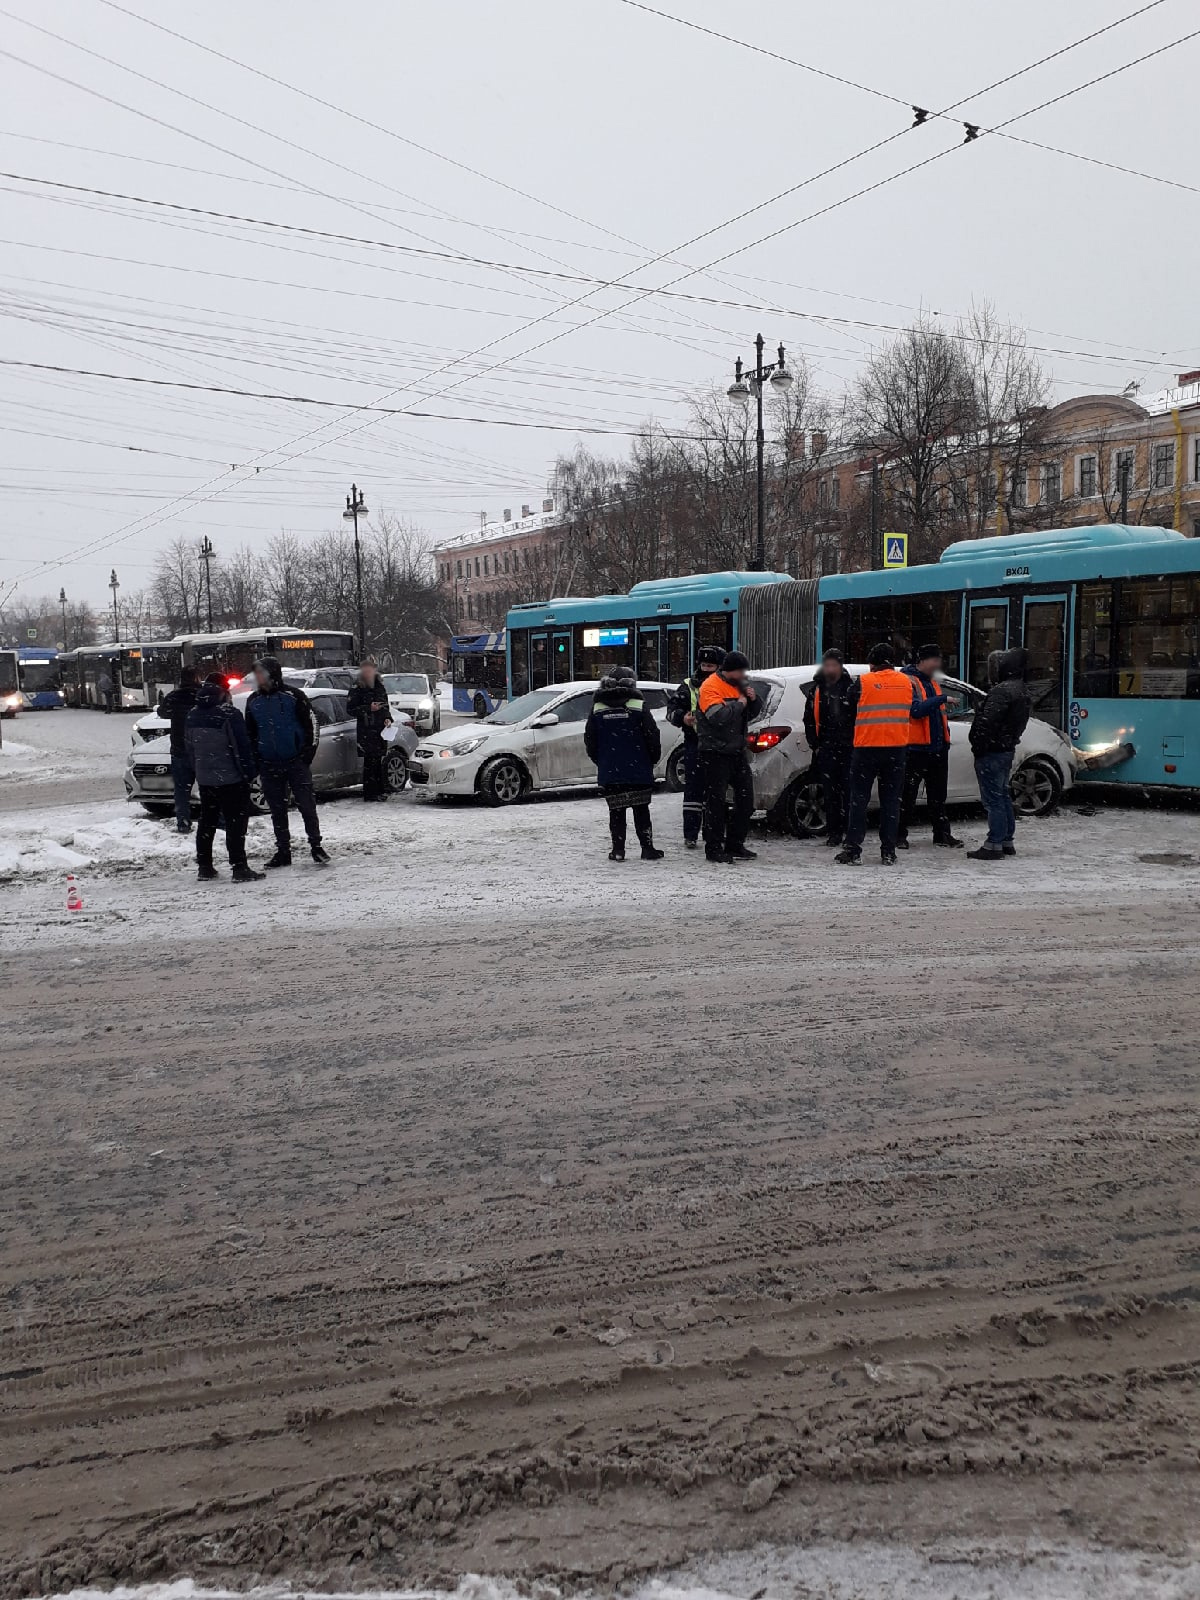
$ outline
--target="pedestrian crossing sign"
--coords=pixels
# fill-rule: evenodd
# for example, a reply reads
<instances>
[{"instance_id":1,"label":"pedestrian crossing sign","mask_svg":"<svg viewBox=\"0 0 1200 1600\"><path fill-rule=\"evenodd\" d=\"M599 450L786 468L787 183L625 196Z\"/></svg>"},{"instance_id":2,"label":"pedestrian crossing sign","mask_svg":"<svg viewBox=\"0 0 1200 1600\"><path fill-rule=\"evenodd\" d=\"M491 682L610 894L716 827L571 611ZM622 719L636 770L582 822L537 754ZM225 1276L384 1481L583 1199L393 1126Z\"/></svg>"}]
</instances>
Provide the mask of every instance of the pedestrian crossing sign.
<instances>
[{"instance_id":1,"label":"pedestrian crossing sign","mask_svg":"<svg viewBox=\"0 0 1200 1600\"><path fill-rule=\"evenodd\" d=\"M883 565L885 569L908 567L908 535L904 533L885 533L884 538L884 558Z\"/></svg>"}]
</instances>

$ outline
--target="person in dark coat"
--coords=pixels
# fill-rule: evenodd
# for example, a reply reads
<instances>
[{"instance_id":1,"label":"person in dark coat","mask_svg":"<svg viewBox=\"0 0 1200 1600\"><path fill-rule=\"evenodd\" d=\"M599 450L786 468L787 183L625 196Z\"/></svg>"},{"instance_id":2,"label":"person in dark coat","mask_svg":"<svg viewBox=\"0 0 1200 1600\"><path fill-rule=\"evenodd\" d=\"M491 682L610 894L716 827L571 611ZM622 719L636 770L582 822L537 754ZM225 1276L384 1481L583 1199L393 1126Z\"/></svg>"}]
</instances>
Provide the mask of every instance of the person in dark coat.
<instances>
[{"instance_id":1,"label":"person in dark coat","mask_svg":"<svg viewBox=\"0 0 1200 1600\"><path fill-rule=\"evenodd\" d=\"M757 859L745 843L754 809L753 781L746 750L747 727L759 711L756 692L747 677L749 662L743 653L727 652L719 670L708 677L701 687L699 698L698 747L703 777L705 804L703 828L706 860L723 863ZM732 792L732 808L726 801Z\"/></svg>"},{"instance_id":2,"label":"person in dark coat","mask_svg":"<svg viewBox=\"0 0 1200 1600\"><path fill-rule=\"evenodd\" d=\"M913 680L920 693L911 721L897 847L908 850L908 832L913 819L919 790L924 785L927 809L932 823L933 843L942 848L962 848L962 841L952 834L947 808L950 738L950 727L945 714L946 696L935 676L942 668L942 657L939 645L929 644L918 647L912 666L904 669Z\"/></svg>"},{"instance_id":3,"label":"person in dark coat","mask_svg":"<svg viewBox=\"0 0 1200 1600\"><path fill-rule=\"evenodd\" d=\"M170 722L170 746L174 799L174 809L177 831L188 834L192 829L191 810L191 793L195 778L195 771L187 748L185 726L189 714L196 704L198 688L198 673L194 667L182 667L179 686L161 699L157 713Z\"/></svg>"},{"instance_id":4,"label":"person in dark coat","mask_svg":"<svg viewBox=\"0 0 1200 1600\"><path fill-rule=\"evenodd\" d=\"M316 751L318 735L312 707L302 691L283 682L281 663L274 657L265 656L255 664L254 673L258 686L246 705L246 723L272 819L277 851L265 864L270 869L292 865L287 795L289 790L303 819L313 861L324 865L330 860L323 847L310 767Z\"/></svg>"},{"instance_id":5,"label":"person in dark coat","mask_svg":"<svg viewBox=\"0 0 1200 1600\"><path fill-rule=\"evenodd\" d=\"M388 795L384 774L384 758L387 750L382 730L394 722L386 690L378 675L375 661L369 657L361 665L357 682L350 690L347 699L347 712L356 718L358 747L363 759L363 801L387 801Z\"/></svg>"},{"instance_id":6,"label":"person in dark coat","mask_svg":"<svg viewBox=\"0 0 1200 1600\"><path fill-rule=\"evenodd\" d=\"M825 845L837 847L843 844L847 819L850 765L853 752L857 681L844 669L841 652L831 648L824 652L821 669L805 699L804 730L807 743L814 754L814 765L822 784L826 826Z\"/></svg>"},{"instance_id":7,"label":"person in dark coat","mask_svg":"<svg viewBox=\"0 0 1200 1600\"><path fill-rule=\"evenodd\" d=\"M1010 790L1011 773L1015 751L1025 731L1030 715L1030 701L1025 679L1028 658L1024 648L995 652L989 660L989 676L996 680L973 719L969 736L981 798L988 815L988 835L981 848L967 853L971 859L991 862L1016 854L1015 833L1016 817Z\"/></svg>"},{"instance_id":8,"label":"person in dark coat","mask_svg":"<svg viewBox=\"0 0 1200 1600\"><path fill-rule=\"evenodd\" d=\"M219 877L213 862L213 845L218 822L224 820L227 852L234 882L259 881L266 875L249 867L245 845L250 809L250 786L255 770L254 754L242 714L232 704L222 676L212 672L195 694L195 703L185 719L185 745L200 791L200 817L196 833L197 876L202 881Z\"/></svg>"},{"instance_id":9,"label":"person in dark coat","mask_svg":"<svg viewBox=\"0 0 1200 1600\"><path fill-rule=\"evenodd\" d=\"M624 861L627 832L627 811L631 808L643 860L660 860L665 853L654 846L650 812L655 766L661 756L661 740L658 727L639 693L634 672L628 667L613 667L602 679L584 729L584 745L589 758L597 765L598 785L608 804L611 842L610 861Z\"/></svg>"},{"instance_id":10,"label":"person in dark coat","mask_svg":"<svg viewBox=\"0 0 1200 1600\"><path fill-rule=\"evenodd\" d=\"M96 681L97 693L106 714L111 714L114 708L114 680L112 674L116 669L110 670L102 666Z\"/></svg>"},{"instance_id":11,"label":"person in dark coat","mask_svg":"<svg viewBox=\"0 0 1200 1600\"><path fill-rule=\"evenodd\" d=\"M705 679L721 667L726 652L718 646L707 645L700 648L697 654L695 671L681 683L668 699L667 720L683 732L683 828L685 847L695 849L700 835L703 813L703 786L698 747L699 691Z\"/></svg>"}]
</instances>

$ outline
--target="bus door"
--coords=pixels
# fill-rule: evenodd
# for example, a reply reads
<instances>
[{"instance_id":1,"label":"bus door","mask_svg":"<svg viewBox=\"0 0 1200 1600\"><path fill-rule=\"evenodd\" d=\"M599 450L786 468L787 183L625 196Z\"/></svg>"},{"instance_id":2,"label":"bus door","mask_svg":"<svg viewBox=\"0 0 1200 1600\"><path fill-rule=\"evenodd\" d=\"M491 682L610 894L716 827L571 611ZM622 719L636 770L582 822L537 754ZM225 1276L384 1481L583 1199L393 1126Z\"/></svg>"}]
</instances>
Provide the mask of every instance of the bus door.
<instances>
[{"instance_id":1,"label":"bus door","mask_svg":"<svg viewBox=\"0 0 1200 1600\"><path fill-rule=\"evenodd\" d=\"M653 681L661 681L661 627L657 624L639 626L638 634L637 674L639 679Z\"/></svg>"},{"instance_id":2,"label":"bus door","mask_svg":"<svg viewBox=\"0 0 1200 1600\"><path fill-rule=\"evenodd\" d=\"M543 632L530 634L529 684L530 690L548 687L550 681L550 643L548 634Z\"/></svg>"},{"instance_id":3,"label":"bus door","mask_svg":"<svg viewBox=\"0 0 1200 1600\"><path fill-rule=\"evenodd\" d=\"M966 678L974 686L985 691L990 687L988 675L988 658L993 651L1007 649L1009 641L1009 605L1007 595L988 599L974 599L970 601L967 617L965 646L962 657L966 665Z\"/></svg>"},{"instance_id":4,"label":"bus door","mask_svg":"<svg viewBox=\"0 0 1200 1600\"><path fill-rule=\"evenodd\" d=\"M1027 682L1031 704L1031 714L1062 730L1066 725L1064 710L1064 692L1066 672L1067 594L1038 595L1025 598L1023 616L1023 644L1028 654Z\"/></svg>"},{"instance_id":5,"label":"bus door","mask_svg":"<svg viewBox=\"0 0 1200 1600\"><path fill-rule=\"evenodd\" d=\"M554 633L552 639L552 656L553 684L569 683L573 679L571 644L571 634L568 630Z\"/></svg>"},{"instance_id":6,"label":"bus door","mask_svg":"<svg viewBox=\"0 0 1200 1600\"><path fill-rule=\"evenodd\" d=\"M686 623L668 624L667 633L667 661L666 680L677 684L692 673L692 665L690 643L690 625Z\"/></svg>"}]
</instances>

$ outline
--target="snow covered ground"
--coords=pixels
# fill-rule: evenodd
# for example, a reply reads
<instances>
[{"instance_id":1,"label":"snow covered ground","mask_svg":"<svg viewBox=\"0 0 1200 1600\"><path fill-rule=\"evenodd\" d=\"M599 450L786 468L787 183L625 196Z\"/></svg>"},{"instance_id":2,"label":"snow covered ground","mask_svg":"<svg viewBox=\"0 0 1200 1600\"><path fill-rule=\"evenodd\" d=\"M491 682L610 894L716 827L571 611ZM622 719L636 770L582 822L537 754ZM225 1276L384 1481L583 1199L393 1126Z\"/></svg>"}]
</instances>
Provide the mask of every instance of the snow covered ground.
<instances>
[{"instance_id":1,"label":"snow covered ground","mask_svg":"<svg viewBox=\"0 0 1200 1600\"><path fill-rule=\"evenodd\" d=\"M622 1590L629 1600L851 1600L1193 1600L1200 1591L1200 1556L1176 1558L1058 1546L1000 1546L948 1544L931 1552L917 1552L882 1544L853 1544L778 1550L769 1548L693 1563L683 1570ZM322 1595L319 1600L522 1600L531 1590L482 1576L468 1576L452 1591L414 1589ZM137 1588L73 1591L75 1600L244 1600L229 1591L202 1588L186 1580ZM249 1592L266 1600L307 1600L306 1591L271 1586ZM540 1600L557 1600L560 1591L548 1583L537 1583L531 1592Z\"/></svg>"},{"instance_id":2,"label":"snow covered ground","mask_svg":"<svg viewBox=\"0 0 1200 1600\"><path fill-rule=\"evenodd\" d=\"M366 806L353 796L321 804L322 831L334 865L322 871L298 848L296 866L259 885L200 884L194 879L194 840L121 800L9 811L0 816L0 916L22 922L28 939L59 938L68 923L82 938L108 920L137 922L149 936L195 929L214 921L248 930L302 912L314 929L344 926L381 915L394 924L539 908L550 918L611 907L628 916L670 903L683 917L713 919L752 909L765 895L793 904L798 919L835 918L838 905L876 902L883 917L905 917L916 900L928 908L971 895L983 906L1042 896L1114 902L1153 896L1156 885L1200 888L1198 821L1194 811L1104 807L1091 816L1070 805L1051 818L1020 826L1018 858L990 867L932 847L921 828L896 869L882 869L869 847L858 869L838 868L822 844L755 830L756 863L719 867L681 846L681 797L659 792L652 807L657 842L668 851L662 863L641 863L634 846L625 864L609 863L606 808L592 793L542 797L502 811L471 802L441 802L411 789L384 806ZM269 818L256 818L250 828L249 857L261 862L273 847ZM83 914L65 917L65 873L76 873L85 901ZM983 820L966 816L955 825L971 844L981 840ZM300 820L293 815L293 841L301 840Z\"/></svg>"}]
</instances>

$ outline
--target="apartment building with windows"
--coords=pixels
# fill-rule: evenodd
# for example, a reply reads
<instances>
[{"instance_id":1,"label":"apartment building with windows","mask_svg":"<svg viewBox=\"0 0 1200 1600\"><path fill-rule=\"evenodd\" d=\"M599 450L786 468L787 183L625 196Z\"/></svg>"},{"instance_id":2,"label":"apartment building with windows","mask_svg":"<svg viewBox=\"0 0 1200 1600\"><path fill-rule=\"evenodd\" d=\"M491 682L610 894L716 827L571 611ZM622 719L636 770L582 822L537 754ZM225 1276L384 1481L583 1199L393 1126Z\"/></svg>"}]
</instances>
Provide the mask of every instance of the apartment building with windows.
<instances>
[{"instance_id":1,"label":"apartment building with windows","mask_svg":"<svg viewBox=\"0 0 1200 1600\"><path fill-rule=\"evenodd\" d=\"M543 586L555 571L562 548L562 525L551 498L546 498L537 512L528 503L522 506L519 518L506 508L498 522L482 517L479 526L437 545L432 552L438 581L447 594L457 632L468 632L477 627L501 627L507 609L518 599L544 598Z\"/></svg>"}]
</instances>

